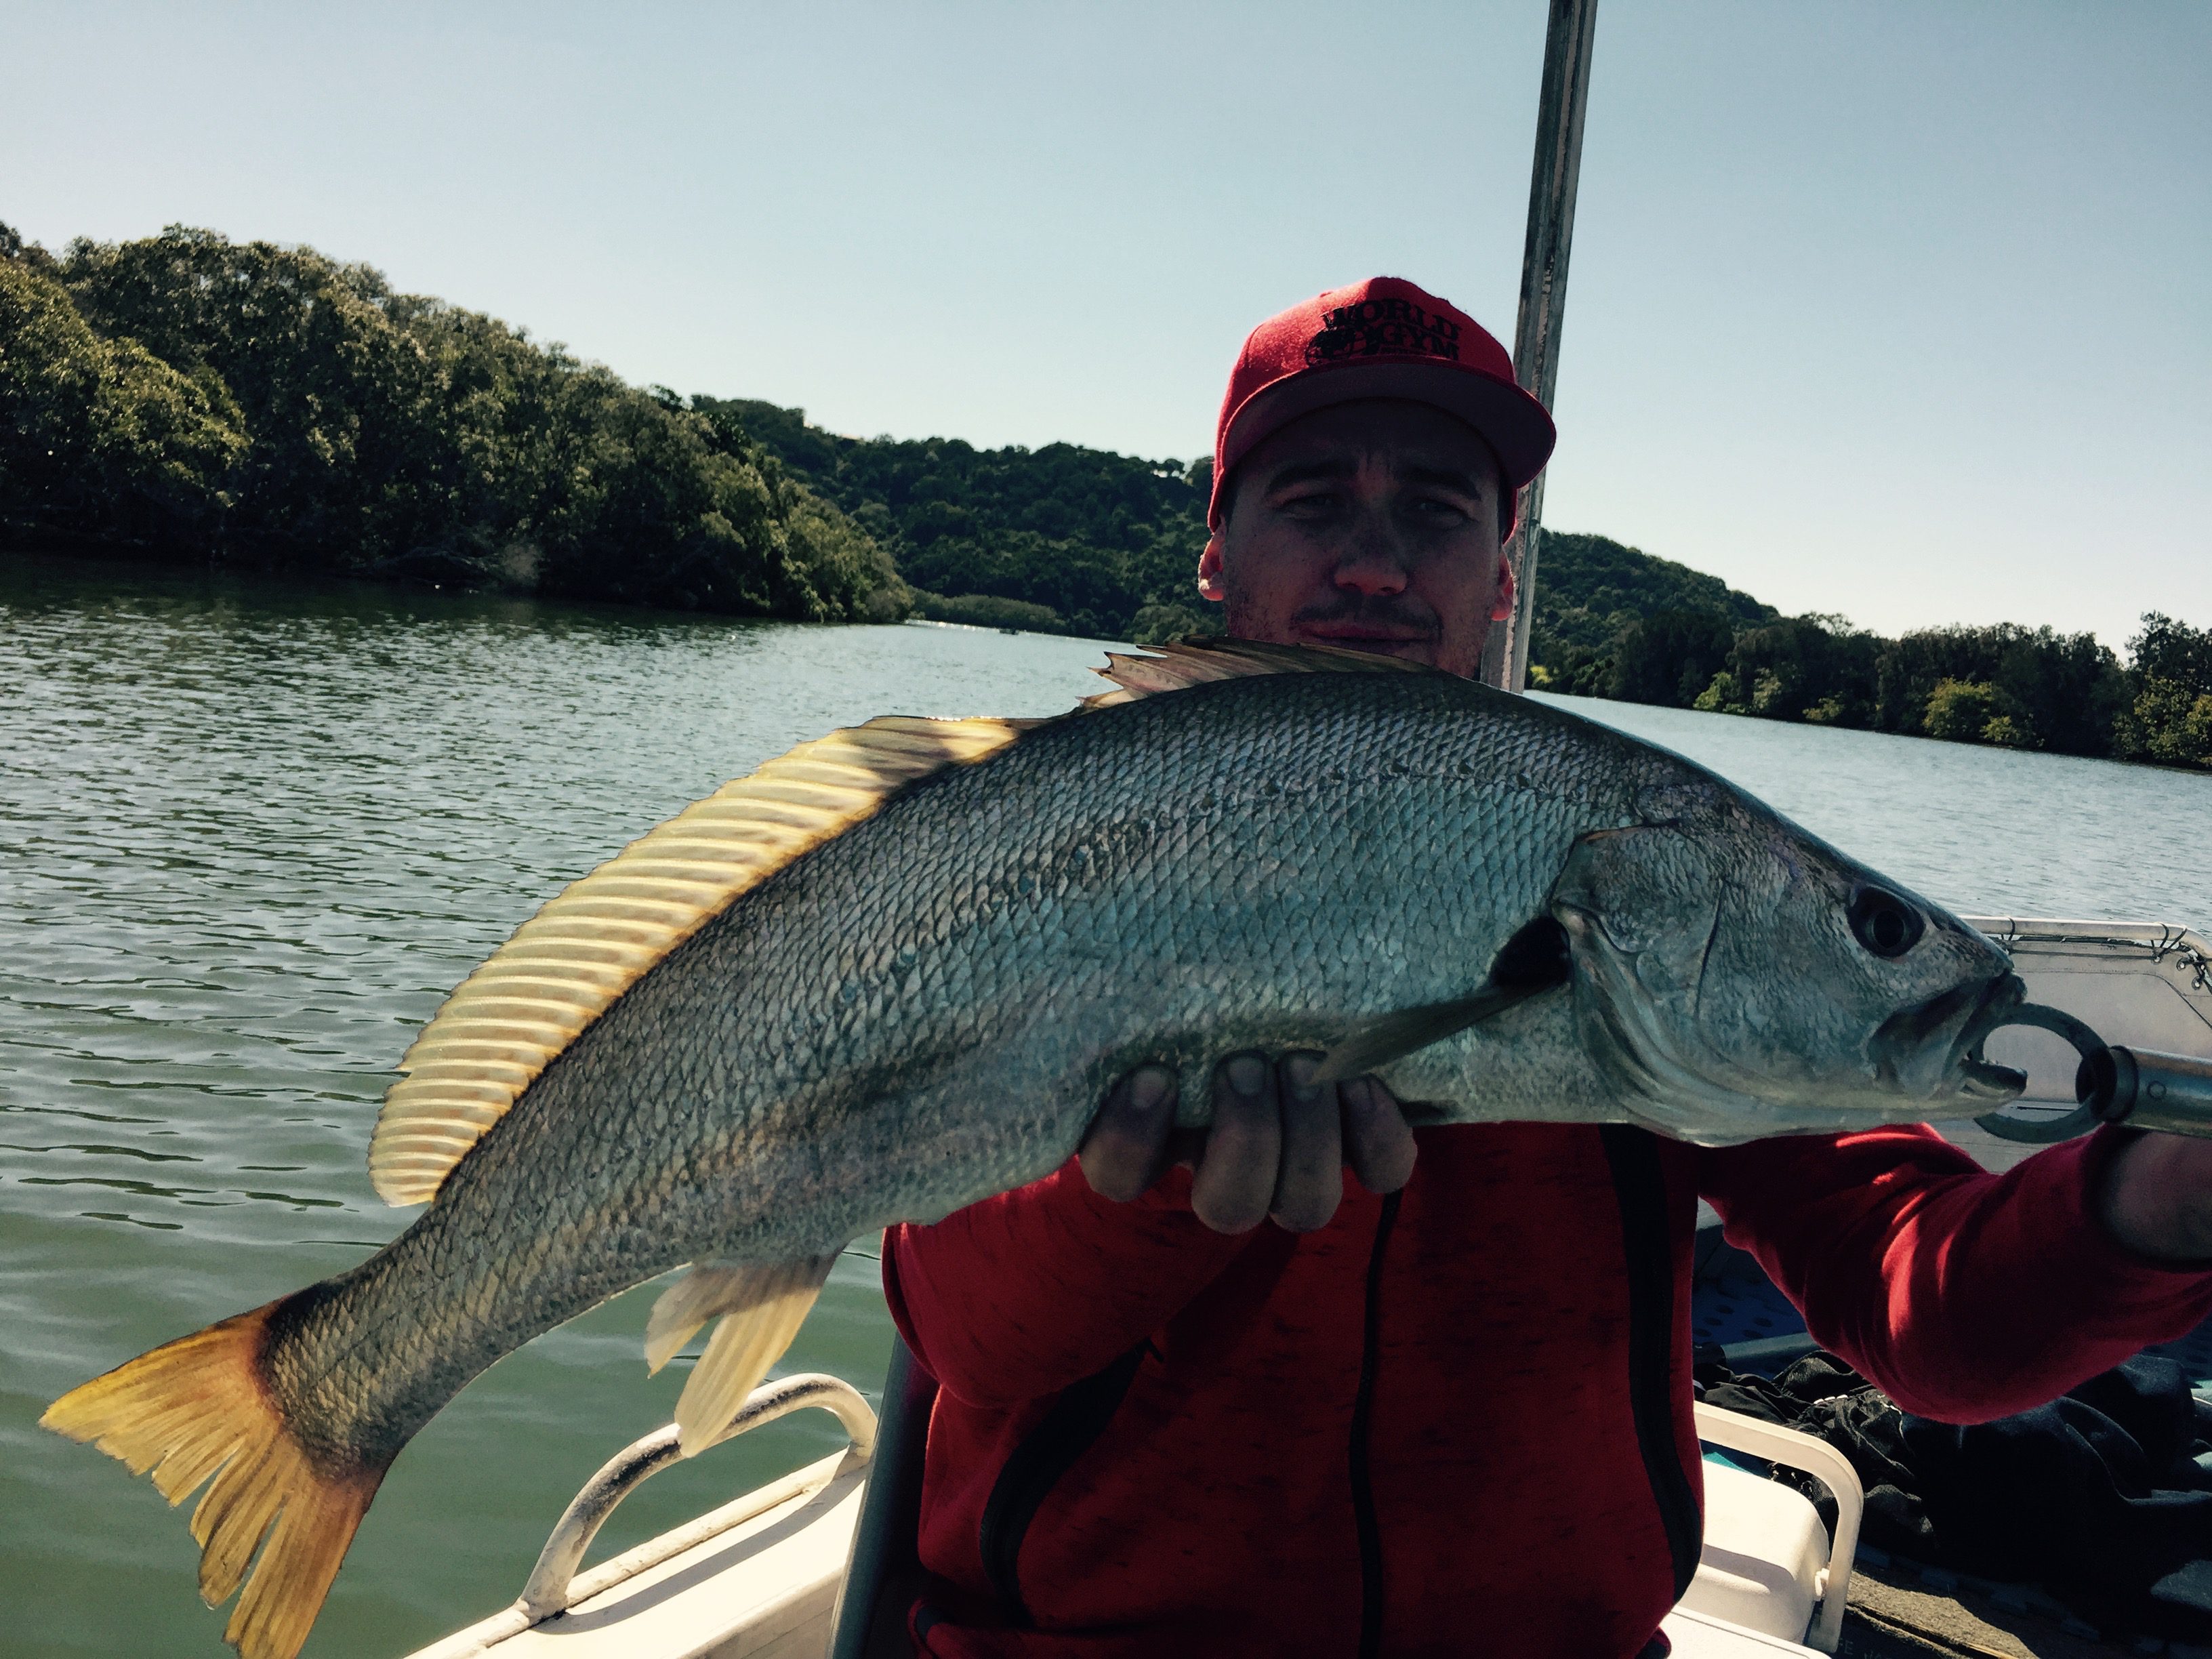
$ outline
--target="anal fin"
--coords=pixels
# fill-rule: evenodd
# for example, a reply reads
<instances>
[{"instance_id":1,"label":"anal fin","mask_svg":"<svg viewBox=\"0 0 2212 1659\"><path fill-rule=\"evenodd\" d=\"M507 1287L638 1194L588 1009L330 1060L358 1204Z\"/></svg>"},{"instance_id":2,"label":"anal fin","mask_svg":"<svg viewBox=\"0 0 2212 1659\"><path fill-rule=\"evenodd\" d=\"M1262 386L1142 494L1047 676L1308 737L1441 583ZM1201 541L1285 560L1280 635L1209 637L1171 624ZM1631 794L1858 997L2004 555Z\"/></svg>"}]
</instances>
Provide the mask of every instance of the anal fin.
<instances>
[{"instance_id":1,"label":"anal fin","mask_svg":"<svg viewBox=\"0 0 2212 1659\"><path fill-rule=\"evenodd\" d=\"M646 1339L647 1362L657 1372L708 1320L720 1320L678 1401L676 1417L683 1453L688 1457L713 1443L789 1346L817 1299L837 1252L773 1263L698 1263L660 1297L649 1317Z\"/></svg>"}]
</instances>

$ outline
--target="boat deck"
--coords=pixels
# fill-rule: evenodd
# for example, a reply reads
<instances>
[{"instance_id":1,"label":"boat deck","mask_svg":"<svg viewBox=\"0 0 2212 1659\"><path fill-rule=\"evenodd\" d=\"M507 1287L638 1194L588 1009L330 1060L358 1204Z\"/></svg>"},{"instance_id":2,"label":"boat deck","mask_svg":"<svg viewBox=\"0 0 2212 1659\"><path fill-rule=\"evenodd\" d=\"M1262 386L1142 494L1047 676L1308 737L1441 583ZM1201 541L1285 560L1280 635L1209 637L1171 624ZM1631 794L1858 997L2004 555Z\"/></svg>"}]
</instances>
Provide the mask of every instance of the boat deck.
<instances>
[{"instance_id":1,"label":"boat deck","mask_svg":"<svg viewBox=\"0 0 2212 1659\"><path fill-rule=\"evenodd\" d=\"M1890 1559L1878 1550L1863 1549L1856 1557L1838 1655L1844 1659L2112 1659L2114 1655L2166 1655L2171 1659L2212 1659L2212 1648L2141 1637L2109 1636L2078 1619L2046 1596L2019 1586L1994 1584Z\"/></svg>"}]
</instances>

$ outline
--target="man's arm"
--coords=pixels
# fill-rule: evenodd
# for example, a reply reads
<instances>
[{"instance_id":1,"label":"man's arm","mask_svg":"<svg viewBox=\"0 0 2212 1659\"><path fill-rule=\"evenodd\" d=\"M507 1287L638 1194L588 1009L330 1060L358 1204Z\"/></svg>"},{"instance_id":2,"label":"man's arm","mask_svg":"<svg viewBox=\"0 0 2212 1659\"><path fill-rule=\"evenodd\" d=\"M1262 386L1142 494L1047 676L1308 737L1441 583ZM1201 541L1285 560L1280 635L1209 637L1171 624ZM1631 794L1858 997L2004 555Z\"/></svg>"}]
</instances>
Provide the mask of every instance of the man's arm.
<instances>
[{"instance_id":1,"label":"man's arm","mask_svg":"<svg viewBox=\"0 0 2212 1659\"><path fill-rule=\"evenodd\" d=\"M2163 1156L2136 1175L2132 1138L2110 1131L2047 1149L2002 1175L1991 1175L1931 1130L1915 1126L1828 1137L1788 1137L1704 1153L1700 1184L1736 1244L1749 1250L1806 1316L1809 1330L1911 1411L1954 1423L1982 1420L2038 1406L2150 1344L2181 1336L2212 1310L2212 1271L2154 1258L2122 1243L2107 1215L2116 1196L2147 1197L2157 1185L2135 1185L2167 1167Z\"/></svg>"},{"instance_id":2,"label":"man's arm","mask_svg":"<svg viewBox=\"0 0 2212 1659\"><path fill-rule=\"evenodd\" d=\"M2115 1240L2145 1258L2173 1264L2212 1266L2212 1139L2161 1133L2147 1133L2122 1140L2110 1158L2098 1205L2100 1217Z\"/></svg>"},{"instance_id":3,"label":"man's arm","mask_svg":"<svg viewBox=\"0 0 2212 1659\"><path fill-rule=\"evenodd\" d=\"M1413 1139L1389 1091L1368 1079L1339 1086L1312 1084L1313 1057L1296 1055L1276 1068L1255 1055L1235 1055L1216 1068L1212 1132L1178 1138L1170 1133L1176 1103L1173 1075L1159 1066L1139 1067L1111 1091L1076 1158L1046 1179L965 1208L933 1226L901 1226L887 1231L883 1263L887 1297L902 1335L940 1383L972 1405L1006 1407L1056 1391L1096 1372L1165 1325L1243 1250L1253 1229L1269 1217L1292 1231L1323 1225L1340 1202L1346 1163L1371 1190L1393 1190L1411 1176Z\"/></svg>"}]
</instances>

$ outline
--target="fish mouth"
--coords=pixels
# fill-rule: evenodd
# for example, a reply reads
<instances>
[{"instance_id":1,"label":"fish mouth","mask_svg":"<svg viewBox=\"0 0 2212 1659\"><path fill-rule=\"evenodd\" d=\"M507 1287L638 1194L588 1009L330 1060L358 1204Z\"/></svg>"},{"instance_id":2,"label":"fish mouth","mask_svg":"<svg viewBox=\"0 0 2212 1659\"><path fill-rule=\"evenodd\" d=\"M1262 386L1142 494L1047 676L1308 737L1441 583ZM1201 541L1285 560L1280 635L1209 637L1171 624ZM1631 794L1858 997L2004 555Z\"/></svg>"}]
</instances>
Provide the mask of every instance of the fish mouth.
<instances>
[{"instance_id":1,"label":"fish mouth","mask_svg":"<svg viewBox=\"0 0 2212 1659\"><path fill-rule=\"evenodd\" d=\"M1980 1053L1986 1038L2025 1000L2026 987L2017 975L2008 971L1978 985L1961 986L1893 1015L1877 1030L1870 1046L1877 1073L1883 1083L1911 1093L1934 1093L1955 1078L1958 1091L1972 1099L2003 1103L2024 1093L2027 1081L2025 1073L1987 1061ZM1928 1066L1931 1052L1942 1054L1940 1068ZM1916 1075L1932 1072L1926 1084L1916 1088Z\"/></svg>"}]
</instances>

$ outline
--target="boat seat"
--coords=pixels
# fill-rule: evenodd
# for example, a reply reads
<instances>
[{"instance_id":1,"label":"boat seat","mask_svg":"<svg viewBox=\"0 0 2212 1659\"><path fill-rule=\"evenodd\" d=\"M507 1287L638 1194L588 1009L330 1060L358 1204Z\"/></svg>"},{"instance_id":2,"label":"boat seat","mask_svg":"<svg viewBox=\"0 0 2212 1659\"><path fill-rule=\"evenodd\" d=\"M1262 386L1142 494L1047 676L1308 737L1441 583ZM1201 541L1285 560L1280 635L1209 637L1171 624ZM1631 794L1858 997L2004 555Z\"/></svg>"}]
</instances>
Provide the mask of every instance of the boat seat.
<instances>
[{"instance_id":1,"label":"boat seat","mask_svg":"<svg viewBox=\"0 0 2212 1659\"><path fill-rule=\"evenodd\" d=\"M1705 1467L1705 1520L1701 1562L1682 1605L1768 1633L1800 1640L1812 1621L1830 1551L1826 1532L1812 1503L1796 1489L1709 1459Z\"/></svg>"},{"instance_id":2,"label":"boat seat","mask_svg":"<svg viewBox=\"0 0 2212 1659\"><path fill-rule=\"evenodd\" d=\"M1846 1458L1815 1437L1700 1403L1695 1408L1698 1433L1705 1443L1814 1474L1834 1492L1838 1510L1834 1546L1812 1502L1795 1488L1710 1458L1704 1464L1705 1508L1702 1559L1691 1584L1665 1627L1679 1655L1713 1655L1836 1651L1863 1500L1861 1485Z\"/></svg>"}]
</instances>

